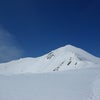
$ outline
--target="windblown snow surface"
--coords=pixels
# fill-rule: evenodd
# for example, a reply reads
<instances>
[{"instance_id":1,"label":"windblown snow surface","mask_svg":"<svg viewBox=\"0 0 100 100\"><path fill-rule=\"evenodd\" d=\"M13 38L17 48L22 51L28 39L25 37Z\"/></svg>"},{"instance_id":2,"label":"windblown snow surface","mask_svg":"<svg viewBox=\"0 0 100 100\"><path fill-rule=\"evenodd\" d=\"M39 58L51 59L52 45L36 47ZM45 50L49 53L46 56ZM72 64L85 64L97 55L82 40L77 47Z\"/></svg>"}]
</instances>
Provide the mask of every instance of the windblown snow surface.
<instances>
[{"instance_id":1,"label":"windblown snow surface","mask_svg":"<svg viewBox=\"0 0 100 100\"><path fill-rule=\"evenodd\" d=\"M4 63L0 64L0 100L100 100L100 58L95 57L92 55L88 53L83 50L70 45L67 45L67 46L56 49L45 55L41 57L33 58L24 58L6 63Z\"/></svg>"}]
</instances>

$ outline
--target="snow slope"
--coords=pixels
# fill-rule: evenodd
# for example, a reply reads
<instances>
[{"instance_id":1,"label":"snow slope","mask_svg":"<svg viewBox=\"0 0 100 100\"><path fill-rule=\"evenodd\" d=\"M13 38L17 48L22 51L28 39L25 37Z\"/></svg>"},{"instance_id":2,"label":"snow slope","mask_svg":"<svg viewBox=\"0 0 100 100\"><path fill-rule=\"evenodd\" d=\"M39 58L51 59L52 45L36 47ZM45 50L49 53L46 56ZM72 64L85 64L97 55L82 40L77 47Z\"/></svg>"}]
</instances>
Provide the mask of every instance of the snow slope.
<instances>
[{"instance_id":1,"label":"snow slope","mask_svg":"<svg viewBox=\"0 0 100 100\"><path fill-rule=\"evenodd\" d=\"M35 58L24 58L6 63L0 64L0 100L100 100L100 58L95 57L81 49L74 47L70 45L67 45L67 46L56 49L45 55L41 57Z\"/></svg>"},{"instance_id":2,"label":"snow slope","mask_svg":"<svg viewBox=\"0 0 100 100\"><path fill-rule=\"evenodd\" d=\"M98 66L99 68L100 62L100 58L97 58L81 49L75 47L70 45L67 45L67 46L59 48L55 50L54 50L47 54L40 57L34 58L24 58L14 61L13 61L6 63L0 64L0 74L17 74L21 73L19 74L26 73L42 73L47 72L60 71L64 71L74 69L86 68L91 67L91 68L95 66Z\"/></svg>"},{"instance_id":3,"label":"snow slope","mask_svg":"<svg viewBox=\"0 0 100 100\"><path fill-rule=\"evenodd\" d=\"M38 74L24 74L14 75L8 76L0 75L0 100L100 100L100 77L98 80L97 76L99 76L100 74L100 69L98 68L91 68L93 69L88 68L90 69L85 69L71 70L63 72L48 73ZM97 78L97 80L95 79Z\"/></svg>"}]
</instances>

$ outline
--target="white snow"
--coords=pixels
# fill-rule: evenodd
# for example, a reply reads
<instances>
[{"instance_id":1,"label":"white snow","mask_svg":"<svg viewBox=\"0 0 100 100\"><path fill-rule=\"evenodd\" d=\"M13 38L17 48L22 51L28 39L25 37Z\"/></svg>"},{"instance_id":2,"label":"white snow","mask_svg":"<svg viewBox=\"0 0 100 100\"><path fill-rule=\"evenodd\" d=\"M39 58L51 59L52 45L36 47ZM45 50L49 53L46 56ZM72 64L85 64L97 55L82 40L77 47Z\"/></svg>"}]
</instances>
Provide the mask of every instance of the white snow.
<instances>
[{"instance_id":1,"label":"white snow","mask_svg":"<svg viewBox=\"0 0 100 100\"><path fill-rule=\"evenodd\" d=\"M100 69L92 69L88 68L90 69L85 69L71 70L64 72L47 73L41 74L24 74L14 75L8 76L0 75L0 100L100 100L100 81L98 82L96 82L95 86L92 85L96 78L100 73Z\"/></svg>"},{"instance_id":2,"label":"white snow","mask_svg":"<svg viewBox=\"0 0 100 100\"><path fill-rule=\"evenodd\" d=\"M0 64L0 100L100 100L100 58L95 57L81 49L74 47L70 45L67 45L67 46L56 49L45 55L41 57L35 58L23 58L18 60Z\"/></svg>"}]
</instances>

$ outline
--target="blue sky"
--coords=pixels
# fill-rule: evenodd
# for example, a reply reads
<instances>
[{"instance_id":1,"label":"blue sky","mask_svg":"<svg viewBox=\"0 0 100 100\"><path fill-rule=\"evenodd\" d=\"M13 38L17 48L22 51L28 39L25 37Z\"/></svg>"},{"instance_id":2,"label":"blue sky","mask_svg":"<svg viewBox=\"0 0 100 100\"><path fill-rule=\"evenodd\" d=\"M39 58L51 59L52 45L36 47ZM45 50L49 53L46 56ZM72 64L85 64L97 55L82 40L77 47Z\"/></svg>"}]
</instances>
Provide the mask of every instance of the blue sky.
<instances>
[{"instance_id":1,"label":"blue sky","mask_svg":"<svg viewBox=\"0 0 100 100\"><path fill-rule=\"evenodd\" d=\"M0 2L0 27L2 27L4 31L5 29L10 35L14 35L13 36L16 41L17 47L23 51L23 53L21 56L25 57L28 56L36 57L44 54L52 50L64 45L71 44L75 46L79 47L91 53L96 56L100 57L100 0L3 0L1 1Z\"/></svg>"}]
</instances>

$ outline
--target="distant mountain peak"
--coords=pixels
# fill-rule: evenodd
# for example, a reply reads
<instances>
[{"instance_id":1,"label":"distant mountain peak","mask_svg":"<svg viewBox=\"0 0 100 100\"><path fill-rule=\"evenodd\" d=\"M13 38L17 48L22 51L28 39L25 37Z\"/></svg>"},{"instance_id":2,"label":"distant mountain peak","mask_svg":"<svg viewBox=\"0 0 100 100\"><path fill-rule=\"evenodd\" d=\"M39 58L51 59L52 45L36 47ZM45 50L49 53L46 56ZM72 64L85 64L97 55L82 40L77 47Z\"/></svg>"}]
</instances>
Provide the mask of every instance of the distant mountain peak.
<instances>
[{"instance_id":1,"label":"distant mountain peak","mask_svg":"<svg viewBox=\"0 0 100 100\"><path fill-rule=\"evenodd\" d=\"M81 48L78 48L72 45L66 45L64 46L59 48L53 51L60 50L58 51L62 50L67 51L72 51L80 49Z\"/></svg>"},{"instance_id":2,"label":"distant mountain peak","mask_svg":"<svg viewBox=\"0 0 100 100\"><path fill-rule=\"evenodd\" d=\"M70 48L76 48L76 47L70 44L66 45L63 47Z\"/></svg>"}]
</instances>

